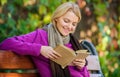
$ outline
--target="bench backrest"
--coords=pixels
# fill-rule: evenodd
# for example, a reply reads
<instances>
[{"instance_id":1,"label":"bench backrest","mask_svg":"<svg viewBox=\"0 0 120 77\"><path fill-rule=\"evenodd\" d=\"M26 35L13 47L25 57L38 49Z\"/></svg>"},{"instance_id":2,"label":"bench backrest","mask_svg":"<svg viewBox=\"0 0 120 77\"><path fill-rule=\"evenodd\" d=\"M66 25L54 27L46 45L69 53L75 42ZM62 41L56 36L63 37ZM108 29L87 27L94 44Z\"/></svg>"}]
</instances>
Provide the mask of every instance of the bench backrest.
<instances>
[{"instance_id":1,"label":"bench backrest","mask_svg":"<svg viewBox=\"0 0 120 77\"><path fill-rule=\"evenodd\" d=\"M0 77L37 77L37 74L34 66L29 57L25 56L19 56L14 53L10 51L4 51L0 50Z\"/></svg>"}]
</instances>

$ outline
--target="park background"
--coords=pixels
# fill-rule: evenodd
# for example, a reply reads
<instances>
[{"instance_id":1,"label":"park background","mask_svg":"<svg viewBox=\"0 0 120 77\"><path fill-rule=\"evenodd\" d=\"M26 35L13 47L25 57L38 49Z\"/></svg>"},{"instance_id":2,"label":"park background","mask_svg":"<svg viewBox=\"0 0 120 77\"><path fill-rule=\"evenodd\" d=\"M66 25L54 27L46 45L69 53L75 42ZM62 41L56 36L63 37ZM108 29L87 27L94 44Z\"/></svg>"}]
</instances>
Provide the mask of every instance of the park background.
<instances>
[{"instance_id":1,"label":"park background","mask_svg":"<svg viewBox=\"0 0 120 77\"><path fill-rule=\"evenodd\" d=\"M120 0L0 0L0 42L9 37L18 35L25 34L34 30L40 28L46 24L48 24L50 21L51 16L56 7L62 3L69 1L71 1L75 2L79 5L82 15L82 19L80 23L79 22L78 27L75 33L76 36L79 40L80 41L84 39L91 41L94 45L95 46L98 53L102 70L105 77L119 77L120 71Z\"/></svg>"}]
</instances>

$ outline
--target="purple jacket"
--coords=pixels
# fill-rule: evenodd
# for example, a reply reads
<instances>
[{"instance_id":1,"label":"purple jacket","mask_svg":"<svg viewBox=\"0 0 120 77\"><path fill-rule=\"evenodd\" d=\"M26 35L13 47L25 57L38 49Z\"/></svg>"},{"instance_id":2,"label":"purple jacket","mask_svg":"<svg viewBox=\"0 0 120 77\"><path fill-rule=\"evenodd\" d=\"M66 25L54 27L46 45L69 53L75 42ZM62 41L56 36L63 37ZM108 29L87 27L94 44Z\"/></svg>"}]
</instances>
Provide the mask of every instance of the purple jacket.
<instances>
[{"instance_id":1,"label":"purple jacket","mask_svg":"<svg viewBox=\"0 0 120 77\"><path fill-rule=\"evenodd\" d=\"M0 44L0 50L11 50L16 53L22 55L30 55L32 57L33 61L35 64L41 77L52 77L52 73L51 72L49 59L46 58L40 54L41 45L42 46L48 46L48 38L47 34L48 36L47 32L41 29L39 29L37 30L32 32L24 35L12 37L5 40ZM76 68L75 66L71 66L67 67L69 68L71 76L74 77L89 77L89 73L86 67L86 66L81 69L81 70ZM70 43L66 45L67 47L72 48L71 44Z\"/></svg>"}]
</instances>

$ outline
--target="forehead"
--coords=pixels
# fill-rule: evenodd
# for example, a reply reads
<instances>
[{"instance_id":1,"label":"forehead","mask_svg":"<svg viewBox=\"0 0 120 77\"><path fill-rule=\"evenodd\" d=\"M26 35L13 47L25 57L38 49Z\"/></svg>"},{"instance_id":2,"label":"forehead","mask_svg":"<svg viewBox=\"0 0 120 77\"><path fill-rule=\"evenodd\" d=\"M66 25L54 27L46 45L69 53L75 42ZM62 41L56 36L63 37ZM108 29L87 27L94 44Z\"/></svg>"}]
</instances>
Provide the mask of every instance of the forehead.
<instances>
[{"instance_id":1,"label":"forehead","mask_svg":"<svg viewBox=\"0 0 120 77\"><path fill-rule=\"evenodd\" d=\"M74 22L78 22L78 17L74 14L75 13L71 11L67 11L65 14L60 17L61 18L65 18L70 20Z\"/></svg>"}]
</instances>

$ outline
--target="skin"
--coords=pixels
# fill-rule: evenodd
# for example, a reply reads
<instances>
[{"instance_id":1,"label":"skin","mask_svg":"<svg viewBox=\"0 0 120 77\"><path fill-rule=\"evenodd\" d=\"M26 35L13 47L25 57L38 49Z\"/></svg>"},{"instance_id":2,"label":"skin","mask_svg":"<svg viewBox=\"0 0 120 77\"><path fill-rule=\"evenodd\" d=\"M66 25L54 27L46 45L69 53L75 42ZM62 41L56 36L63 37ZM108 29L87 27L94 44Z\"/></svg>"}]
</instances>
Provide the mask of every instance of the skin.
<instances>
[{"instance_id":1,"label":"skin","mask_svg":"<svg viewBox=\"0 0 120 77\"><path fill-rule=\"evenodd\" d=\"M69 34L74 32L77 26L78 21L78 17L71 11L68 11L67 13L60 17L56 19L56 24L58 31L62 34L60 35L65 36L69 35Z\"/></svg>"},{"instance_id":2,"label":"skin","mask_svg":"<svg viewBox=\"0 0 120 77\"><path fill-rule=\"evenodd\" d=\"M78 21L78 17L71 11L68 11L67 13L56 19L55 18L56 24L56 26L58 30L62 36L66 36L69 35L69 34L74 32L77 26ZM41 52L40 53L45 57L51 59L57 59L61 57L61 55L55 51L54 51L52 47L48 46L42 46L41 48ZM79 69L82 69L80 68L84 67L85 63L85 60L77 59L76 59L69 65L74 65L75 66Z\"/></svg>"}]
</instances>

